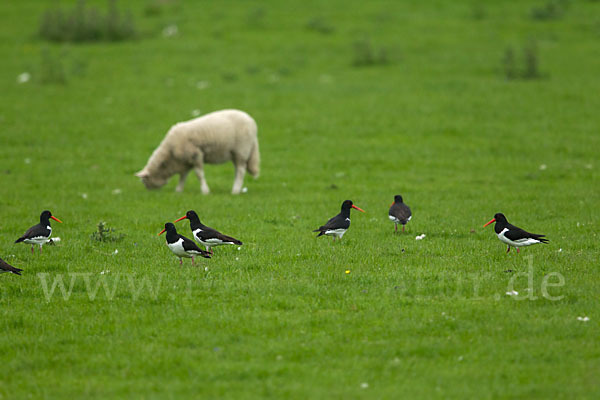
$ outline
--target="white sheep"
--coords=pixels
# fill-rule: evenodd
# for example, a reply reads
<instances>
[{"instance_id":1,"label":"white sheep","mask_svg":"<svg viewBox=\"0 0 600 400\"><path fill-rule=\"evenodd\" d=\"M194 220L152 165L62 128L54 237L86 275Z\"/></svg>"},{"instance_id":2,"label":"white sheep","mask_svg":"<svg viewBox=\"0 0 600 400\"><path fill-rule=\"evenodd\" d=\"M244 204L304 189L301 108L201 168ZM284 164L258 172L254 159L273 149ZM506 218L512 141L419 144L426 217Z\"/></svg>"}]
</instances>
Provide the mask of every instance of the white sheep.
<instances>
[{"instance_id":1,"label":"white sheep","mask_svg":"<svg viewBox=\"0 0 600 400\"><path fill-rule=\"evenodd\" d=\"M183 192L186 177L189 171L193 168L201 184L201 192L207 195L210 191L205 179L203 167L205 163L214 164L222 163L231 160L235 167L235 178L231 194L239 194L242 188L244 177L246 170L256 179L259 174L260 155L257 134L257 126L253 118L246 113L239 110L230 109L216 111L195 119L178 123L171 127L166 136L150 157L145 167L135 174L142 180L147 189L154 189L165 185L170 177L175 174L180 174L180 179L175 191Z\"/></svg>"}]
</instances>

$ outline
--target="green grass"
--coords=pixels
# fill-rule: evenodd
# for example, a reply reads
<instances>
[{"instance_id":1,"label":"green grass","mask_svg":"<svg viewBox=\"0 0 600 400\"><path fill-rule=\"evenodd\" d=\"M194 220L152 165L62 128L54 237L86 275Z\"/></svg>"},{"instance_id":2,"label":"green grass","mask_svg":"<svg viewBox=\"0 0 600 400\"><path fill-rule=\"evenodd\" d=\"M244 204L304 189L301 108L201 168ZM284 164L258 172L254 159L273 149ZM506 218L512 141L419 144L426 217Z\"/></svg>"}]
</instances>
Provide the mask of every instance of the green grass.
<instances>
[{"instance_id":1,"label":"green grass","mask_svg":"<svg viewBox=\"0 0 600 400\"><path fill-rule=\"evenodd\" d=\"M53 44L34 36L48 1L1 2L0 55L3 61L0 77L0 257L24 270L23 277L0 275L0 399L37 398L438 398L599 398L598 245L600 86L600 2L574 1L561 19L534 21L529 14L541 1L458 2L221 2L217 3L131 1L119 5L131 8L139 34L135 41L98 44ZM206 167L211 196L202 196L196 178L190 177L184 193L174 193L175 179L160 191L147 191L132 173L141 169L172 123L190 118L193 110L204 112L231 107L247 110L258 121L262 160L260 180L247 179L248 194L231 197L232 165ZM190 208L196 210L205 223L244 241L243 248L216 248L214 259L180 265L156 233ZM497 212L504 212L511 223L548 235L550 243L507 254L490 227L481 228ZM537 42L542 79L508 81L503 77L502 58L506 47L521 48L532 39ZM63 240L32 256L27 246L12 244L48 208L65 223L53 223L54 234ZM352 226L340 244L310 232L336 213L344 199L351 199L368 213L353 213ZM394 195L401 193L415 214L405 234L395 234L386 214ZM388 64L355 67L354 42L366 38L377 49L388 48ZM126 235L119 243L100 243L89 238L101 220ZM58 288L47 302L42 282L59 278L76 280L66 301ZM40 79L56 66L64 71L65 83ZM547 288L552 300L542 296L543 279L558 283L559 273L565 285ZM179 34L165 38L161 33L169 25L177 25ZM29 71L31 81L17 84L17 75ZM306 28L317 19L328 31ZM526 298L529 276L535 300ZM176 224L181 233L189 235L188 224ZM520 296L510 298L511 280Z\"/></svg>"}]
</instances>

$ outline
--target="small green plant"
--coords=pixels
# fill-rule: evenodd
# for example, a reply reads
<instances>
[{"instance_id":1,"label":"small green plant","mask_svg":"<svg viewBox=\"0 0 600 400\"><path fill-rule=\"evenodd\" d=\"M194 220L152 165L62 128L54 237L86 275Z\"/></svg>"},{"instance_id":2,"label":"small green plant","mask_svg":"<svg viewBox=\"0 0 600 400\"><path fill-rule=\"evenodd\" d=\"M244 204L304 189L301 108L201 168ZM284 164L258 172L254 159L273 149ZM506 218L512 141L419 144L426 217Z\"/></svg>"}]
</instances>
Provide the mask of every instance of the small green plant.
<instances>
[{"instance_id":1,"label":"small green plant","mask_svg":"<svg viewBox=\"0 0 600 400\"><path fill-rule=\"evenodd\" d=\"M91 234L91 239L102 242L117 242L122 240L125 235L120 233L117 233L117 229L111 228L104 222L99 222L97 225L97 230Z\"/></svg>"},{"instance_id":2,"label":"small green plant","mask_svg":"<svg viewBox=\"0 0 600 400\"><path fill-rule=\"evenodd\" d=\"M536 43L532 41L527 44L523 49L524 64L524 68L521 76L525 79L538 79L541 75L539 71L539 60L537 47Z\"/></svg>"},{"instance_id":3,"label":"small green plant","mask_svg":"<svg viewBox=\"0 0 600 400\"><path fill-rule=\"evenodd\" d=\"M145 16L151 17L160 15L164 13L168 7L172 8L172 7L177 5L177 0L148 0L143 10Z\"/></svg>"},{"instance_id":4,"label":"small green plant","mask_svg":"<svg viewBox=\"0 0 600 400\"><path fill-rule=\"evenodd\" d=\"M63 62L65 56L64 52L58 55L53 54L48 48L44 47L41 52L40 72L39 70L40 78L40 82L43 84L67 84L67 76Z\"/></svg>"},{"instance_id":5,"label":"small green plant","mask_svg":"<svg viewBox=\"0 0 600 400\"><path fill-rule=\"evenodd\" d=\"M513 47L509 47L505 50L502 62L504 74L507 80L523 79L526 80L538 79L542 77L542 75L539 69L539 58L537 44L533 41L531 41L522 48L523 59L522 68L519 68Z\"/></svg>"},{"instance_id":6,"label":"small green plant","mask_svg":"<svg viewBox=\"0 0 600 400\"><path fill-rule=\"evenodd\" d=\"M486 9L481 4L477 3L478 4L473 4L471 8L471 17L475 20L481 20L485 19L486 15Z\"/></svg>"},{"instance_id":7,"label":"small green plant","mask_svg":"<svg viewBox=\"0 0 600 400\"><path fill-rule=\"evenodd\" d=\"M252 28L263 28L266 14L265 8L261 7L256 7L249 11L246 17L246 21L248 26Z\"/></svg>"},{"instance_id":8,"label":"small green plant","mask_svg":"<svg viewBox=\"0 0 600 400\"><path fill-rule=\"evenodd\" d=\"M229 71L225 71L221 73L221 77L224 82L234 82L238 80L238 77L236 73Z\"/></svg>"},{"instance_id":9,"label":"small green plant","mask_svg":"<svg viewBox=\"0 0 600 400\"><path fill-rule=\"evenodd\" d=\"M357 67L379 65L384 65L390 63L389 53L388 49L383 47L377 48L374 47L369 38L363 38L355 41L353 45L354 55L352 64Z\"/></svg>"},{"instance_id":10,"label":"small green plant","mask_svg":"<svg viewBox=\"0 0 600 400\"><path fill-rule=\"evenodd\" d=\"M96 8L87 6L85 0L79 0L72 10L64 10L60 8L49 9L43 14L38 32L41 37L49 41L62 42L120 41L135 37L136 31L132 16L130 12L123 13L118 10L116 0L109 0L106 14L102 14Z\"/></svg>"},{"instance_id":11,"label":"small green plant","mask_svg":"<svg viewBox=\"0 0 600 400\"><path fill-rule=\"evenodd\" d=\"M319 17L310 18L306 24L306 29L317 32L321 34L330 34L335 31L334 27L323 18Z\"/></svg>"},{"instance_id":12,"label":"small green plant","mask_svg":"<svg viewBox=\"0 0 600 400\"><path fill-rule=\"evenodd\" d=\"M515 56L514 51L512 47L508 47L505 51L502 62L504 70L505 77L509 80L516 79L518 74L516 64Z\"/></svg>"},{"instance_id":13,"label":"small green plant","mask_svg":"<svg viewBox=\"0 0 600 400\"><path fill-rule=\"evenodd\" d=\"M532 8L530 14L532 19L539 20L549 20L558 19L564 16L569 4L569 0L549 0L546 4L536 7Z\"/></svg>"}]
</instances>

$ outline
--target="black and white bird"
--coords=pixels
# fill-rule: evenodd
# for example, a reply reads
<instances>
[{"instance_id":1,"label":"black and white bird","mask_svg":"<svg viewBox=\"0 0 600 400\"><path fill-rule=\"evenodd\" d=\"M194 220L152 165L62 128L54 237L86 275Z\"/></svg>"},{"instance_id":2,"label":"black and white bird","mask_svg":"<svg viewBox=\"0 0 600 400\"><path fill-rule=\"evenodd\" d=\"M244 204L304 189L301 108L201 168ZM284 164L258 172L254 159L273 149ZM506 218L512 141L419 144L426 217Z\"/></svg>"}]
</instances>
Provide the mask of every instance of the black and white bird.
<instances>
[{"instance_id":1,"label":"black and white bird","mask_svg":"<svg viewBox=\"0 0 600 400\"><path fill-rule=\"evenodd\" d=\"M494 218L485 224L484 228L490 224L495 222L494 229L500 241L508 245L507 252L508 253L512 247L516 247L518 253L520 247L528 246L539 243L548 243L548 240L544 237L546 235L530 233L509 223L506 218L502 213L496 213Z\"/></svg>"},{"instance_id":2,"label":"black and white bird","mask_svg":"<svg viewBox=\"0 0 600 400\"><path fill-rule=\"evenodd\" d=\"M353 208L359 210L357 211L365 212L365 211L354 205L351 200L345 200L342 204L340 213L332 218L328 220L326 224L313 231L314 232L319 232L318 237L324 235L333 236L333 241L337 238L341 239L347 230L350 226L350 210Z\"/></svg>"},{"instance_id":3,"label":"black and white bird","mask_svg":"<svg viewBox=\"0 0 600 400\"><path fill-rule=\"evenodd\" d=\"M174 221L177 222L187 218L190 222L190 227L194 238L200 243L205 246L206 250L212 254L213 253L211 247L223 245L242 245L243 243L239 240L221 233L214 229L202 224L196 212L192 210L186 212L186 215Z\"/></svg>"},{"instance_id":4,"label":"black and white bird","mask_svg":"<svg viewBox=\"0 0 600 400\"><path fill-rule=\"evenodd\" d=\"M49 220L52 219L60 223L63 223L58 218L54 217L50 211L46 210L41 213L40 218L40 223L29 228L25 233L25 234L15 241L15 243L23 242L32 245L31 252L34 253L34 247L37 243L39 246L39 251L42 252L42 247L49 239L52 233L52 229Z\"/></svg>"},{"instance_id":5,"label":"black and white bird","mask_svg":"<svg viewBox=\"0 0 600 400\"><path fill-rule=\"evenodd\" d=\"M405 230L405 226L407 222L411 220L412 216L411 210L408 205L405 204L401 195L395 195L394 198L394 202L391 206L389 210L388 216L391 221L395 223L395 230L397 233L397 226L399 223L402 224L402 232L406 231Z\"/></svg>"},{"instance_id":6,"label":"black and white bird","mask_svg":"<svg viewBox=\"0 0 600 400\"><path fill-rule=\"evenodd\" d=\"M199 248L194 241L177 233L175 226L171 223L166 223L164 229L158 234L159 236L166 231L166 238L167 246L179 259L181 265L183 257L192 259L192 264L194 264L194 256L201 256L205 258L211 258L211 254Z\"/></svg>"},{"instance_id":7,"label":"black and white bird","mask_svg":"<svg viewBox=\"0 0 600 400\"><path fill-rule=\"evenodd\" d=\"M21 273L22 269L16 268L10 265L0 258L0 273L12 273L17 275L21 275Z\"/></svg>"}]
</instances>

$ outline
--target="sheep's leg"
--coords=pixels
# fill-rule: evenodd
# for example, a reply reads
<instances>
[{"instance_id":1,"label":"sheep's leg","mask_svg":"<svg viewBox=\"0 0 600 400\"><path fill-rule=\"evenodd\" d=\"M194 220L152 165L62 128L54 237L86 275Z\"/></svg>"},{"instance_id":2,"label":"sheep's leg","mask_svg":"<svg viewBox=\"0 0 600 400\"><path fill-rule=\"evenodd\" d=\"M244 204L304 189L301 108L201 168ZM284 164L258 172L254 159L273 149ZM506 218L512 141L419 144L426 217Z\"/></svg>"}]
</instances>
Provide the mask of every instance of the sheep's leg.
<instances>
[{"instance_id":1,"label":"sheep's leg","mask_svg":"<svg viewBox=\"0 0 600 400\"><path fill-rule=\"evenodd\" d=\"M201 185L201 190L204 195L210 194L210 190L206 182L203 167L204 164L203 159L203 153L199 150L194 157L194 170L199 181Z\"/></svg>"},{"instance_id":2,"label":"sheep's leg","mask_svg":"<svg viewBox=\"0 0 600 400\"><path fill-rule=\"evenodd\" d=\"M183 172L181 172L179 182L176 188L176 192L183 192L184 187L186 178L189 172L189 170Z\"/></svg>"},{"instance_id":3,"label":"sheep's leg","mask_svg":"<svg viewBox=\"0 0 600 400\"><path fill-rule=\"evenodd\" d=\"M206 182L203 167L201 166L196 166L194 170L200 182L201 186L201 190L204 195L210 194L210 190Z\"/></svg>"},{"instance_id":4,"label":"sheep's leg","mask_svg":"<svg viewBox=\"0 0 600 400\"><path fill-rule=\"evenodd\" d=\"M246 170L246 165L240 162L236 164L235 169L235 176L234 183L232 189L232 194L239 194L241 191Z\"/></svg>"}]
</instances>

